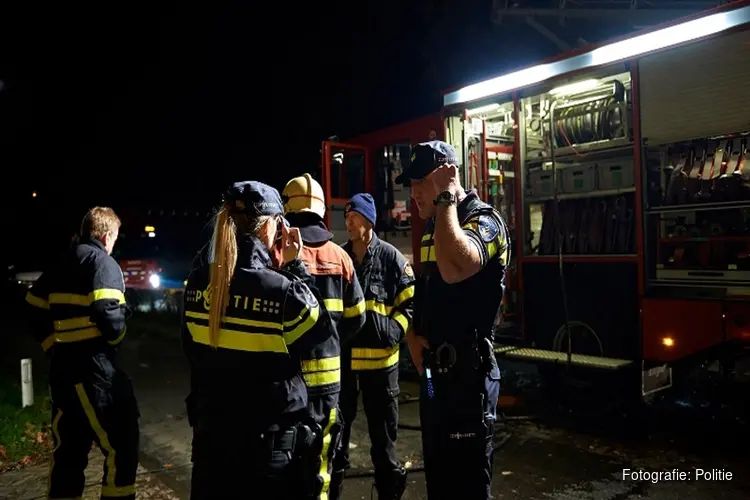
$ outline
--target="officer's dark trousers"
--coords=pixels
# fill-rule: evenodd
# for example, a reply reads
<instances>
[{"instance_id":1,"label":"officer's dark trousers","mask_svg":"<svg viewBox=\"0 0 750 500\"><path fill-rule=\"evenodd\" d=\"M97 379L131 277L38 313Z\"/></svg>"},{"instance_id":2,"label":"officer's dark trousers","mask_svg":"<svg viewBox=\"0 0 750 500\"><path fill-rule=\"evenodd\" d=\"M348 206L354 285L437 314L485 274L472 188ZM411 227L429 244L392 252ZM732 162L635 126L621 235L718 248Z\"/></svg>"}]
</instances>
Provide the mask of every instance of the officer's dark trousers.
<instances>
[{"instance_id":1,"label":"officer's dark trousers","mask_svg":"<svg viewBox=\"0 0 750 500\"><path fill-rule=\"evenodd\" d=\"M85 478L84 474L93 442L97 443L105 457L101 494L102 499L135 499L135 480L138 463L139 435L139 414L131 383L123 373L117 371L109 381L96 376L87 381L76 383L58 383L51 379L52 409L52 432L54 448L50 477L49 499L81 498L84 490Z\"/></svg>"},{"instance_id":2,"label":"officer's dark trousers","mask_svg":"<svg viewBox=\"0 0 750 500\"><path fill-rule=\"evenodd\" d=\"M348 451L353 423L356 417L358 396L361 389L371 444L370 453L374 469L376 483L387 481L393 477L392 472L400 467L395 451L398 429L398 396L399 392L398 377L398 365L386 370L360 371L353 371L349 368L342 368L340 406L344 424L340 456L340 460L336 460L336 470L348 469L350 464Z\"/></svg>"},{"instance_id":3,"label":"officer's dark trousers","mask_svg":"<svg viewBox=\"0 0 750 500\"><path fill-rule=\"evenodd\" d=\"M452 378L436 378L433 369L432 390L428 390L427 378L423 375L420 396L420 413L422 432L423 450L428 500L490 500L493 460L493 447L492 440L500 382L499 370L494 370L490 377L476 371Z\"/></svg>"},{"instance_id":4,"label":"officer's dark trousers","mask_svg":"<svg viewBox=\"0 0 750 500\"><path fill-rule=\"evenodd\" d=\"M235 446L230 449L222 450L220 445L213 445L211 453L199 453L194 446L190 500L306 500L310 498L303 493L302 472L298 461L292 459L290 452L248 447L245 453L238 454Z\"/></svg>"}]
</instances>

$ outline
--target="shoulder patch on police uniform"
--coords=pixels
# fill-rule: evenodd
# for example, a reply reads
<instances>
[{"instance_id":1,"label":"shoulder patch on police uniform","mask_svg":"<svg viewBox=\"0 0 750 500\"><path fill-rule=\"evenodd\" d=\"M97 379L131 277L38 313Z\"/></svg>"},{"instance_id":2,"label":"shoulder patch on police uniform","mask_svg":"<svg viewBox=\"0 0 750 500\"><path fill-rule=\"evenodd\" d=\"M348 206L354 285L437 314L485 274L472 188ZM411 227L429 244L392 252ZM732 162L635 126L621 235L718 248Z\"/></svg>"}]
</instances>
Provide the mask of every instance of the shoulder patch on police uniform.
<instances>
[{"instance_id":1,"label":"shoulder patch on police uniform","mask_svg":"<svg viewBox=\"0 0 750 500\"><path fill-rule=\"evenodd\" d=\"M404 274L410 278L413 278L414 276L413 268L409 262L406 262L406 263L403 270Z\"/></svg>"},{"instance_id":2,"label":"shoulder patch on police uniform","mask_svg":"<svg viewBox=\"0 0 750 500\"><path fill-rule=\"evenodd\" d=\"M303 293L305 297L306 304L310 307L314 308L318 306L318 302L311 290L310 291L309 287L305 286L303 289Z\"/></svg>"},{"instance_id":3,"label":"shoulder patch on police uniform","mask_svg":"<svg viewBox=\"0 0 750 500\"><path fill-rule=\"evenodd\" d=\"M495 218L488 215L480 215L478 222L478 228L480 236L485 243L488 243L494 240L498 235L500 231L500 226L498 222Z\"/></svg>"}]
</instances>

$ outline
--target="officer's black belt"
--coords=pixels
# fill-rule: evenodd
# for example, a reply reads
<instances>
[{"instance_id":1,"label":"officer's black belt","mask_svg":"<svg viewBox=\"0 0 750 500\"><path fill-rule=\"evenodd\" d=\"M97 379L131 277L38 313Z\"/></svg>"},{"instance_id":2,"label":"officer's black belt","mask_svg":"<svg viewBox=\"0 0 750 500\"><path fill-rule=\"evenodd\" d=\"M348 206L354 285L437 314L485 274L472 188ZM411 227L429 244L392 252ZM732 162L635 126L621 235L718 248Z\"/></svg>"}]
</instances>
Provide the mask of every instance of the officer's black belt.
<instances>
[{"instance_id":1,"label":"officer's black belt","mask_svg":"<svg viewBox=\"0 0 750 500\"><path fill-rule=\"evenodd\" d=\"M428 364L436 376L447 374L457 369L463 370L470 369L476 369L482 364L479 355L475 346L465 345L457 346L448 342L444 342L435 348L429 351Z\"/></svg>"}]
</instances>

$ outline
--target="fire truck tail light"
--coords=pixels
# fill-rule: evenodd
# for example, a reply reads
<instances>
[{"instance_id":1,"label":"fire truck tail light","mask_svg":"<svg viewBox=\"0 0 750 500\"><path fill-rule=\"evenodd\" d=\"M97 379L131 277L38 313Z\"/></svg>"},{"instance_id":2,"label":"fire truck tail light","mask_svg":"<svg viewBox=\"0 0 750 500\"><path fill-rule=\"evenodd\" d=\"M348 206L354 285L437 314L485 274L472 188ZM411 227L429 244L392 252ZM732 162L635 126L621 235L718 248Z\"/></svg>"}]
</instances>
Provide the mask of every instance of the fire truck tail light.
<instances>
[{"instance_id":1,"label":"fire truck tail light","mask_svg":"<svg viewBox=\"0 0 750 500\"><path fill-rule=\"evenodd\" d=\"M669 337L664 337L661 339L663 346L668 347L673 347L675 343L673 338Z\"/></svg>"}]
</instances>

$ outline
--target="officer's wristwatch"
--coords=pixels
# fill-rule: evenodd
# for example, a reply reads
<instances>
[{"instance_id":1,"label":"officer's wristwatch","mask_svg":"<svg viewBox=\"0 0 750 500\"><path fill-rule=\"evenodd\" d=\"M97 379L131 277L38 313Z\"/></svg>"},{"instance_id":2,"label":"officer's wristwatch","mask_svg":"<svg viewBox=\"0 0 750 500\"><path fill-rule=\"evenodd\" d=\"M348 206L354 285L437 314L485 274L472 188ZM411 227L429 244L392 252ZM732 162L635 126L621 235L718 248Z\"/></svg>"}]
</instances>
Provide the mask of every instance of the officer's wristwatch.
<instances>
[{"instance_id":1,"label":"officer's wristwatch","mask_svg":"<svg viewBox=\"0 0 750 500\"><path fill-rule=\"evenodd\" d=\"M457 203L457 196L449 191L444 191L439 193L436 199L433 201L434 205L449 205L447 206L453 205Z\"/></svg>"}]
</instances>

